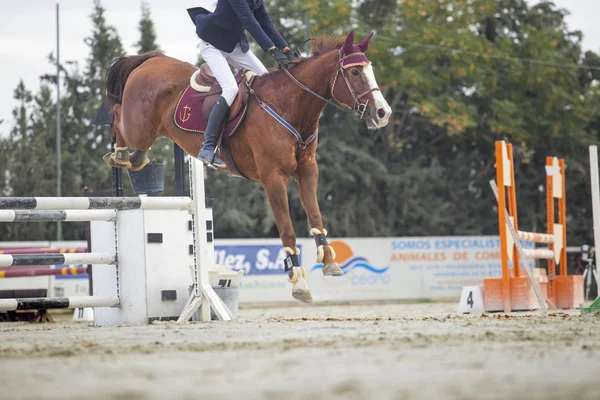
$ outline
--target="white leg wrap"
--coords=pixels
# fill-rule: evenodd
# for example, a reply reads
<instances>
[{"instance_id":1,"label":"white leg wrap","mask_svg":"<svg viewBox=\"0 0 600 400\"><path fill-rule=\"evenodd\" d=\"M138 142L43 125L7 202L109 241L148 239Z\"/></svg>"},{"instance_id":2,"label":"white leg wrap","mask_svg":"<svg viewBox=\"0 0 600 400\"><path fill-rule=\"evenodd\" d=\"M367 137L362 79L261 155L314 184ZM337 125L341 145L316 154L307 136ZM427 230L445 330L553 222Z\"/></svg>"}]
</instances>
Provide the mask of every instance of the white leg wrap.
<instances>
[{"instance_id":1,"label":"white leg wrap","mask_svg":"<svg viewBox=\"0 0 600 400\"><path fill-rule=\"evenodd\" d=\"M297 267L293 267L295 268L292 268L292 277L288 277L288 282L293 284L297 282L299 274L299 272ZM301 272L300 273L301 275Z\"/></svg>"},{"instance_id":2,"label":"white leg wrap","mask_svg":"<svg viewBox=\"0 0 600 400\"><path fill-rule=\"evenodd\" d=\"M328 234L326 229L323 229L323 231L320 231L320 230L316 228L312 228L310 231L310 234L314 236L316 235L323 234L325 237Z\"/></svg>"},{"instance_id":3,"label":"white leg wrap","mask_svg":"<svg viewBox=\"0 0 600 400\"><path fill-rule=\"evenodd\" d=\"M322 245L317 248L318 255L317 253L317 258L316 262L318 263L322 263L324 259L324 247L326 247ZM335 250L331 246L327 246L327 247L330 251L333 259L335 260L336 256Z\"/></svg>"},{"instance_id":4,"label":"white leg wrap","mask_svg":"<svg viewBox=\"0 0 600 400\"><path fill-rule=\"evenodd\" d=\"M299 248L295 248L295 250L289 247L284 247L284 252L291 255L300 255L300 250Z\"/></svg>"},{"instance_id":5,"label":"white leg wrap","mask_svg":"<svg viewBox=\"0 0 600 400\"><path fill-rule=\"evenodd\" d=\"M301 267L297 266L293 266L291 270L292 272L292 276L290 279L288 275L288 281L291 283L295 284L297 281L299 276L306 276L306 271ZM284 247L283 251L290 255L299 255L301 250L297 248L293 249L289 247ZM288 274L290 270L287 270ZM303 270L305 271L300 271Z\"/></svg>"},{"instance_id":6,"label":"white leg wrap","mask_svg":"<svg viewBox=\"0 0 600 400\"><path fill-rule=\"evenodd\" d=\"M318 253L316 262L318 263L322 263L324 259L324 246L320 245L317 250ZM322 231L317 228L313 228L310 230L310 234L314 236L321 235L327 236L327 231L328 230L324 229ZM330 249L332 256L335 260L336 256L334 249L330 246L326 246Z\"/></svg>"},{"instance_id":7,"label":"white leg wrap","mask_svg":"<svg viewBox=\"0 0 600 400\"><path fill-rule=\"evenodd\" d=\"M292 296L301 302L308 303L312 302L312 296L309 288L307 284L306 279L307 273L305 269L301 267L293 267L293 277L289 280L293 285L292 292Z\"/></svg>"},{"instance_id":8,"label":"white leg wrap","mask_svg":"<svg viewBox=\"0 0 600 400\"><path fill-rule=\"evenodd\" d=\"M299 277L302 277L305 281L307 276L307 272L305 268L301 267L296 267L292 268L292 274L293 274L291 278L288 278L288 282L294 284L298 281Z\"/></svg>"},{"instance_id":9,"label":"white leg wrap","mask_svg":"<svg viewBox=\"0 0 600 400\"><path fill-rule=\"evenodd\" d=\"M322 263L324 258L324 246L322 245L320 246L319 246L317 250L318 254L317 253L317 258L316 262L318 263Z\"/></svg>"}]
</instances>

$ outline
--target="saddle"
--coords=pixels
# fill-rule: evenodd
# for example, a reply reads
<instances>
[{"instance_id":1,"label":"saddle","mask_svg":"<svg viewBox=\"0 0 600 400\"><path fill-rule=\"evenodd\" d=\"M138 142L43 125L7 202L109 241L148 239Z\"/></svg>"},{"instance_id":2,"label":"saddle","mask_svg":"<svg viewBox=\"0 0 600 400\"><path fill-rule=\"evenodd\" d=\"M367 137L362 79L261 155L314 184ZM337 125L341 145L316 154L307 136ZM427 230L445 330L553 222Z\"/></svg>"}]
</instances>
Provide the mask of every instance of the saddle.
<instances>
[{"instance_id":1,"label":"saddle","mask_svg":"<svg viewBox=\"0 0 600 400\"><path fill-rule=\"evenodd\" d=\"M202 113L207 119L212 109L222 93L222 88L214 76L208 64L202 64L196 73L193 74L190 80L190 86L197 91L200 97L206 97L202 106ZM249 95L246 85L246 82L251 80L255 74L247 70L240 70L234 76L239 89L238 94L230 107L228 121L230 121L235 118L243 107L247 104Z\"/></svg>"},{"instance_id":2,"label":"saddle","mask_svg":"<svg viewBox=\"0 0 600 400\"><path fill-rule=\"evenodd\" d=\"M222 90L207 64L203 64L190 78L190 84L182 94L174 110L173 119L175 126L186 132L203 134L207 128L210 112L221 95ZM243 176L238 170L232 157L227 138L232 136L243 123L248 108L249 94L247 83L251 85L255 75L252 71L242 70L235 74L235 79L238 84L239 92L230 108L228 117L221 134L222 138L219 155L226 163L231 174L238 176Z\"/></svg>"},{"instance_id":3,"label":"saddle","mask_svg":"<svg viewBox=\"0 0 600 400\"><path fill-rule=\"evenodd\" d=\"M222 89L216 80L207 64L203 64L190 78L190 84L181 96L174 111L173 119L176 126L184 131L198 133L204 133L207 126L209 116L212 109L222 93ZM246 70L242 70L235 74L235 78L239 88L239 92L230 108L227 120L224 129L224 137L231 136L242 122L246 112L249 99L249 93L246 82L250 82L254 78L255 74Z\"/></svg>"}]
</instances>

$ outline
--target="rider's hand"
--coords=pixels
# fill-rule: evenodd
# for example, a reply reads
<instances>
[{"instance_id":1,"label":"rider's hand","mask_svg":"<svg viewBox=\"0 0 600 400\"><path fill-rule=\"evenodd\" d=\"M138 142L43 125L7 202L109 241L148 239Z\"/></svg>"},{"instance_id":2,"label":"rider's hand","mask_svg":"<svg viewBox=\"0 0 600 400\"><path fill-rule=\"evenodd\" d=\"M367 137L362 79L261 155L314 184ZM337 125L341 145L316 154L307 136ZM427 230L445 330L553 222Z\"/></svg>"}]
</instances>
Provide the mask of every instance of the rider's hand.
<instances>
[{"instance_id":1,"label":"rider's hand","mask_svg":"<svg viewBox=\"0 0 600 400\"><path fill-rule=\"evenodd\" d=\"M270 54L274 57L278 64L280 69L282 68L286 68L289 64L288 58L287 58L279 48L275 47L274 47L270 49L269 50Z\"/></svg>"},{"instance_id":2,"label":"rider's hand","mask_svg":"<svg viewBox=\"0 0 600 400\"><path fill-rule=\"evenodd\" d=\"M297 51L292 51L289 47L285 47L283 50L284 55L285 55L289 62L291 62L296 59L300 57L300 56Z\"/></svg>"}]
</instances>

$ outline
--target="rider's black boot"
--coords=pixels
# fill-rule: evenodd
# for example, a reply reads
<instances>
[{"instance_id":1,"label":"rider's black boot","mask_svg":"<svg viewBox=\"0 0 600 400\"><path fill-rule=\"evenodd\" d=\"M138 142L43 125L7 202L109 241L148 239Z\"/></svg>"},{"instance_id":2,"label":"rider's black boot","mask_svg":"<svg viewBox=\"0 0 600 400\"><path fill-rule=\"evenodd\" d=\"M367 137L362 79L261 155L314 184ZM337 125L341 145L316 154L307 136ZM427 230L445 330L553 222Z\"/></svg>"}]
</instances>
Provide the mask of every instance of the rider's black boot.
<instances>
[{"instance_id":1,"label":"rider's black boot","mask_svg":"<svg viewBox=\"0 0 600 400\"><path fill-rule=\"evenodd\" d=\"M203 146L199 153L198 158L206 164L219 168L225 168L226 164L216 155L215 150L219 135L228 115L229 107L225 99L221 96L213 107L209 116L207 128L204 135L205 139Z\"/></svg>"}]
</instances>

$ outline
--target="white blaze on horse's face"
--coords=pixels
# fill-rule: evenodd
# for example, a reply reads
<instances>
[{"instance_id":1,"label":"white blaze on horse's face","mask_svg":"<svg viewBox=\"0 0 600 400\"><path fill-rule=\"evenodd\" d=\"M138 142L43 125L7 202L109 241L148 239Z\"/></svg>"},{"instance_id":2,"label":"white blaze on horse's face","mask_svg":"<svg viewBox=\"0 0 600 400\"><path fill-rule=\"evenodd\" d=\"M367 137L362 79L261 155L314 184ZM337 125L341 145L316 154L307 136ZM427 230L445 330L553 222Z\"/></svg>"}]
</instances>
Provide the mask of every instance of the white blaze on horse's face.
<instances>
[{"instance_id":1,"label":"white blaze on horse's face","mask_svg":"<svg viewBox=\"0 0 600 400\"><path fill-rule=\"evenodd\" d=\"M367 117L367 126L372 129L375 129L385 127L388 123L392 112L391 108L385 99L380 90L372 91L373 103L369 114ZM371 64L370 64L363 67L363 73L367 80L370 89L377 88L378 86L374 73L374 70Z\"/></svg>"}]
</instances>

